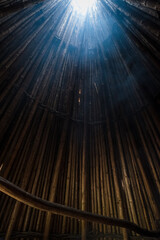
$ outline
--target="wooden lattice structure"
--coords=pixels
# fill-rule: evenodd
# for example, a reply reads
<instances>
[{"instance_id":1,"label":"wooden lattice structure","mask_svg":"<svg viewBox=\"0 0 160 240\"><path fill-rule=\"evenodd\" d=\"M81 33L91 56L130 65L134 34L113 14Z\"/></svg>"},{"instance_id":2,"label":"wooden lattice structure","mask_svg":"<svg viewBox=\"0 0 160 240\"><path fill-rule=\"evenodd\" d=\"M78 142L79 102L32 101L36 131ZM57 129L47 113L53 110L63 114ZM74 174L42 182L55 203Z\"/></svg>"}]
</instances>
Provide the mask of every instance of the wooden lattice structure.
<instances>
[{"instance_id":1,"label":"wooden lattice structure","mask_svg":"<svg viewBox=\"0 0 160 240\"><path fill-rule=\"evenodd\" d=\"M105 239L113 240L118 239L128 240L133 239L157 239L160 227L160 69L159 61L160 57L160 4L158 0L101 0L97 1L93 11L88 12L86 16L79 15L73 8L71 1L67 0L46 0L42 1L2 0L0 4L0 150L0 224L0 238L5 239ZM80 214L87 212L91 214L86 222L87 217L71 218L69 214L54 214L34 205L29 204L16 196L22 192L22 196L28 192L33 199L37 197L44 200L80 210ZM126 224L133 223L141 229L148 229L146 236L143 231L134 229L128 224L125 229L116 224L105 224L101 219L99 223L90 218L95 214L111 218L124 220Z\"/></svg>"}]
</instances>

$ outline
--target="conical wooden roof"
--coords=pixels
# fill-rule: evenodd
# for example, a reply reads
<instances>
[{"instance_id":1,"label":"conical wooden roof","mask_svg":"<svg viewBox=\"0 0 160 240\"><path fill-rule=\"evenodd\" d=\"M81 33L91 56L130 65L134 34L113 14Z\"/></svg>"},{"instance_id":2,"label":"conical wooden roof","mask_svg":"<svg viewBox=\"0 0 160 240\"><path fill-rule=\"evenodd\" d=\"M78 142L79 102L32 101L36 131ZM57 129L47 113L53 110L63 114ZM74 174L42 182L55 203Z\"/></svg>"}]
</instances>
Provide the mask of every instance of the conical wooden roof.
<instances>
[{"instance_id":1,"label":"conical wooden roof","mask_svg":"<svg viewBox=\"0 0 160 240\"><path fill-rule=\"evenodd\" d=\"M160 24L159 17L160 5L159 1L107 0L99 0L84 14L73 7L72 1L65 0L27 1L3 0L0 4L0 107L0 176L26 191L39 198L92 213L114 218L123 219L136 224L142 228L158 231L160 227L160 125L159 117L160 89L160 73L159 69L160 47ZM81 239L142 239L142 237L134 232L123 228L103 224L88 222L44 212L23 204L1 192L0 197L0 237L7 239Z\"/></svg>"}]
</instances>

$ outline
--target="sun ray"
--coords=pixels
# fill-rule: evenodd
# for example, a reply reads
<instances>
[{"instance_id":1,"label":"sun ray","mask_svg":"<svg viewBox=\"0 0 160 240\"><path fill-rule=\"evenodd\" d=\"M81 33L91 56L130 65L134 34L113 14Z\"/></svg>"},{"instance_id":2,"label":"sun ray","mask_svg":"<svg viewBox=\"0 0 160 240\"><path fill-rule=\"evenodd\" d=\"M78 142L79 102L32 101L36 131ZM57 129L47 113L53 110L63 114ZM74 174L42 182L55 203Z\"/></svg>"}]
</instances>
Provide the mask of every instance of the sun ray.
<instances>
[{"instance_id":1,"label":"sun ray","mask_svg":"<svg viewBox=\"0 0 160 240\"><path fill-rule=\"evenodd\" d=\"M96 4L96 0L72 0L72 4L73 10L74 11L81 15L86 15L88 11L89 11L94 8L94 7Z\"/></svg>"}]
</instances>

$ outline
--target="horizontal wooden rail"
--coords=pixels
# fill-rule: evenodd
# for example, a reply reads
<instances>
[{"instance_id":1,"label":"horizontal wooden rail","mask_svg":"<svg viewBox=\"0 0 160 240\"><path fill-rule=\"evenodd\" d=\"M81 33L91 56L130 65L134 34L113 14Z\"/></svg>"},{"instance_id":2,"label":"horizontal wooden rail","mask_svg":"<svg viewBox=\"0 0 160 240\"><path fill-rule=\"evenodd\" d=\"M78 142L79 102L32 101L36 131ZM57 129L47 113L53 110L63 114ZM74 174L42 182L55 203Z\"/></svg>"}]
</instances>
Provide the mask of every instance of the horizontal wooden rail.
<instances>
[{"instance_id":1,"label":"horizontal wooden rail","mask_svg":"<svg viewBox=\"0 0 160 240\"><path fill-rule=\"evenodd\" d=\"M50 202L34 196L18 187L4 178L0 177L0 191L9 196L20 202L34 208L38 209L42 211L51 212L51 213L65 216L78 219L83 220L100 223L115 226L117 226L131 230L143 236L145 236L155 238L159 238L160 236L160 231L150 231L146 229L142 228L135 224L131 222L125 220L112 218L95 214L93 214L89 212L83 211L69 207L59 204Z\"/></svg>"}]
</instances>

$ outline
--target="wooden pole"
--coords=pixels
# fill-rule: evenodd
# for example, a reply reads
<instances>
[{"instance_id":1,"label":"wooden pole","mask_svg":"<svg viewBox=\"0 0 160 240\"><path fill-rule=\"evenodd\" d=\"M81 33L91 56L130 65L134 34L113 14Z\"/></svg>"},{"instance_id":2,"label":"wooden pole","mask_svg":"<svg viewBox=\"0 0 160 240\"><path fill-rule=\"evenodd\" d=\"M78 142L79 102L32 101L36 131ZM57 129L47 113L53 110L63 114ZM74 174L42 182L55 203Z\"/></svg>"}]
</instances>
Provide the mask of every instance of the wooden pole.
<instances>
[{"instance_id":1,"label":"wooden pole","mask_svg":"<svg viewBox=\"0 0 160 240\"><path fill-rule=\"evenodd\" d=\"M0 191L17 200L18 201L40 210L45 211L50 213L62 215L79 219L84 220L96 222L104 224L112 225L117 226L134 231L144 236L159 238L160 234L160 231L150 231L146 229L144 229L135 224L128 221L126 221L122 219L116 219L94 214L84 211L79 210L59 204L53 203L34 196L27 192L21 189L10 182L1 177L0 178Z\"/></svg>"}]
</instances>

